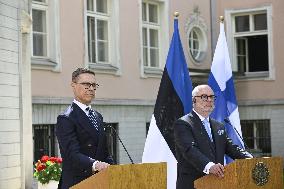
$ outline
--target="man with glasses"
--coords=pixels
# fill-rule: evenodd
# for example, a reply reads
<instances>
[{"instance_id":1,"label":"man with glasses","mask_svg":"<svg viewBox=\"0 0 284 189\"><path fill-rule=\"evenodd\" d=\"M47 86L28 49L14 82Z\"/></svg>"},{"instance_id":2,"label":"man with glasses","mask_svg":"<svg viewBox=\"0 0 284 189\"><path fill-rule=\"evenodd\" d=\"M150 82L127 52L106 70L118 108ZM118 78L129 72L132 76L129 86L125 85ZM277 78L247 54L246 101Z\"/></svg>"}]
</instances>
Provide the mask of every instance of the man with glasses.
<instances>
[{"instance_id":1,"label":"man with glasses","mask_svg":"<svg viewBox=\"0 0 284 189\"><path fill-rule=\"evenodd\" d=\"M56 132L57 138L59 143L60 151L63 160L62 173L58 188L67 189L72 186L91 176L94 173L106 169L111 164L113 164L113 160L108 152L105 133L103 127L103 118L100 113L92 109L91 104L92 100L95 98L96 90L99 86L96 81L94 72L88 69L79 68L72 73L72 80L71 84L74 95L73 103L67 108L63 114L59 115L57 119Z\"/></svg>"},{"instance_id":2,"label":"man with glasses","mask_svg":"<svg viewBox=\"0 0 284 189\"><path fill-rule=\"evenodd\" d=\"M214 108L214 102L216 98L212 89L207 85L199 85L193 89L192 94L193 109L192 112L182 117L175 122L174 127L174 133L176 145L176 155L178 163L177 174L177 189L194 189L194 180L198 179L206 174L212 174L222 178L224 175L224 155L226 154L233 159L242 159L251 157L244 151L232 143L232 140L228 138L223 125L215 120L211 119L209 116Z\"/></svg>"}]
</instances>

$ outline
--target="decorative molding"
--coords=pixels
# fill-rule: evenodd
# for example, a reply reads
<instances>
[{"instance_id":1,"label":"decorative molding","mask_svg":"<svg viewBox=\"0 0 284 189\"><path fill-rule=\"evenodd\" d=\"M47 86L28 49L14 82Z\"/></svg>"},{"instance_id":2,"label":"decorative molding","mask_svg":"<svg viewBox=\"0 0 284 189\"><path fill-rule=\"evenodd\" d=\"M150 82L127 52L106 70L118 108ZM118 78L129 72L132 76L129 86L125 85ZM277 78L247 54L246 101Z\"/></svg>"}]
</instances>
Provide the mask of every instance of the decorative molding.
<instances>
[{"instance_id":1,"label":"decorative molding","mask_svg":"<svg viewBox=\"0 0 284 189\"><path fill-rule=\"evenodd\" d=\"M263 80L269 81L273 81L276 79L274 78L269 77L269 71L264 71L262 72L250 72L240 73L237 75L235 75L235 81L239 82L246 81L244 82L249 81L265 81Z\"/></svg>"},{"instance_id":2,"label":"decorative molding","mask_svg":"<svg viewBox=\"0 0 284 189\"><path fill-rule=\"evenodd\" d=\"M163 73L163 69L159 68L144 67L144 73L143 78L152 78L150 77L155 78L161 78Z\"/></svg>"},{"instance_id":3,"label":"decorative molding","mask_svg":"<svg viewBox=\"0 0 284 189\"><path fill-rule=\"evenodd\" d=\"M197 5L194 9L192 14L189 14L188 18L186 19L185 30L185 31L188 35L189 33L193 27L198 27L202 29L203 31L207 33L208 32L208 28L204 18L201 15L200 17L200 12L198 7Z\"/></svg>"},{"instance_id":4,"label":"decorative molding","mask_svg":"<svg viewBox=\"0 0 284 189\"><path fill-rule=\"evenodd\" d=\"M96 72L97 73L111 74L114 75L119 76L122 74L119 71L119 67L116 66L112 64L96 63L89 63L89 68Z\"/></svg>"},{"instance_id":5,"label":"decorative molding","mask_svg":"<svg viewBox=\"0 0 284 189\"><path fill-rule=\"evenodd\" d=\"M22 9L21 16L21 33L24 34L28 34L32 31L31 30L32 19L29 13L23 10Z\"/></svg>"},{"instance_id":6,"label":"decorative molding","mask_svg":"<svg viewBox=\"0 0 284 189\"><path fill-rule=\"evenodd\" d=\"M60 64L58 63L53 61L47 58L46 59L44 58L36 58L32 57L31 60L31 65L32 69L49 70L53 71L57 70L55 68Z\"/></svg>"},{"instance_id":7,"label":"decorative molding","mask_svg":"<svg viewBox=\"0 0 284 189\"><path fill-rule=\"evenodd\" d=\"M243 107L248 106L259 106L276 105L280 105L280 106L284 105L284 99L261 99L257 100L240 100L238 101L238 105Z\"/></svg>"},{"instance_id":8,"label":"decorative molding","mask_svg":"<svg viewBox=\"0 0 284 189\"><path fill-rule=\"evenodd\" d=\"M155 100L151 100L133 99L106 99L100 98L102 99L95 99L92 104L100 105L113 106L111 105L132 106L154 106L155 104ZM33 96L32 99L32 104L40 104L59 105L66 105L72 103L73 99L73 97L45 97Z\"/></svg>"}]
</instances>

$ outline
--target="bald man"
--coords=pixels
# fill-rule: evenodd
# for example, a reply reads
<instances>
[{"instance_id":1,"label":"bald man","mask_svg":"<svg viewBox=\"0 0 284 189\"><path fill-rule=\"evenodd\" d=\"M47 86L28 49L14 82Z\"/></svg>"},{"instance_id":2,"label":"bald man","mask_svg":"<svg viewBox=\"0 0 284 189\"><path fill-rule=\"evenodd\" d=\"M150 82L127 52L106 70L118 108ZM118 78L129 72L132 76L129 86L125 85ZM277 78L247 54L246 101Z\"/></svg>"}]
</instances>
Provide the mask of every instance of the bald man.
<instances>
[{"instance_id":1,"label":"bald man","mask_svg":"<svg viewBox=\"0 0 284 189\"><path fill-rule=\"evenodd\" d=\"M194 180L195 180L207 174L212 174L222 178L224 175L224 156L225 154L229 156L233 159L240 159L252 157L237 146L233 144L231 139L227 135L223 124L214 120L209 117L214 108L214 102L216 98L212 89L207 85L198 85L192 92L192 96L193 108L192 112L182 117L175 122L174 129L174 133L176 144L176 155L178 163L177 170L177 189L194 189Z\"/></svg>"}]
</instances>

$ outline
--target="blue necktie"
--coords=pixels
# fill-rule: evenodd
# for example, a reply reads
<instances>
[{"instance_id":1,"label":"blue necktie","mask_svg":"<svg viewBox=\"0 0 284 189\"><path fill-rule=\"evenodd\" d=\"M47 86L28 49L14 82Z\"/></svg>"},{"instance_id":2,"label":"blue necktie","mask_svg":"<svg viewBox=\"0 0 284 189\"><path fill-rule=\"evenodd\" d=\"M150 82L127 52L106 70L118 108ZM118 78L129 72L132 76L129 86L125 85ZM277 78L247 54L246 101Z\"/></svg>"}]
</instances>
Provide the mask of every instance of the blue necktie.
<instances>
[{"instance_id":1,"label":"blue necktie","mask_svg":"<svg viewBox=\"0 0 284 189\"><path fill-rule=\"evenodd\" d=\"M212 135L210 127L210 124L207 119L204 119L202 122L210 139L211 141L212 142L213 142Z\"/></svg>"},{"instance_id":2,"label":"blue necktie","mask_svg":"<svg viewBox=\"0 0 284 189\"><path fill-rule=\"evenodd\" d=\"M94 111L95 110L90 109L92 108L87 107L86 109L88 112L88 117L92 123L93 125L96 129L97 130L99 130L98 125L98 117Z\"/></svg>"}]
</instances>

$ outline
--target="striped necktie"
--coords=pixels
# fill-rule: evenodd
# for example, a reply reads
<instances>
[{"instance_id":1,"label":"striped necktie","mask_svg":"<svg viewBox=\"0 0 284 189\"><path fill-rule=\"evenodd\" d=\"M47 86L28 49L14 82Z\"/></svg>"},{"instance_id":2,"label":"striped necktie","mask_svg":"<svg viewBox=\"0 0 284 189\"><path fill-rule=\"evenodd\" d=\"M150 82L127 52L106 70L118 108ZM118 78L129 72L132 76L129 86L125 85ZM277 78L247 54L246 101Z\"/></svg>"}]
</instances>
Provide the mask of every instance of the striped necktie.
<instances>
[{"instance_id":1,"label":"striped necktie","mask_svg":"<svg viewBox=\"0 0 284 189\"><path fill-rule=\"evenodd\" d=\"M211 131L210 124L207 119L204 119L202 122L210 139L211 142L213 142L212 135Z\"/></svg>"},{"instance_id":2,"label":"striped necktie","mask_svg":"<svg viewBox=\"0 0 284 189\"><path fill-rule=\"evenodd\" d=\"M96 113L91 108L87 107L86 109L88 112L88 117L92 123L93 125L96 129L97 130L99 130L98 125L98 117Z\"/></svg>"}]
</instances>

